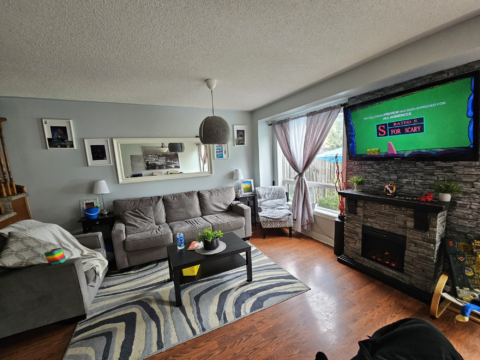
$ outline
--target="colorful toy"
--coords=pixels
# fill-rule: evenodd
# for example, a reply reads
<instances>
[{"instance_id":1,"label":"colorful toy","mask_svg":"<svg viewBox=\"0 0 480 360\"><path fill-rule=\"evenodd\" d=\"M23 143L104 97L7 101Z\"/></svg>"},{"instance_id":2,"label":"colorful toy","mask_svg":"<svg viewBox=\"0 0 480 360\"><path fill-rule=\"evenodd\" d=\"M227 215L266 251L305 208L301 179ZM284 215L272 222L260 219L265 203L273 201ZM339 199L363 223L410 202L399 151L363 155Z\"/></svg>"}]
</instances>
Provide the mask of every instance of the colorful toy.
<instances>
[{"instance_id":1,"label":"colorful toy","mask_svg":"<svg viewBox=\"0 0 480 360\"><path fill-rule=\"evenodd\" d=\"M60 264L66 261L67 259L64 254L63 249L59 248L45 253L46 258L48 262L52 265Z\"/></svg>"},{"instance_id":2,"label":"colorful toy","mask_svg":"<svg viewBox=\"0 0 480 360\"><path fill-rule=\"evenodd\" d=\"M393 181L389 182L391 183L385 185L384 187L384 191L386 195L393 196L395 195L396 189L396 188Z\"/></svg>"},{"instance_id":3,"label":"colorful toy","mask_svg":"<svg viewBox=\"0 0 480 360\"><path fill-rule=\"evenodd\" d=\"M474 311L480 312L480 299L476 296L478 295L472 295L471 297L465 298L462 300L469 302L461 307L460 314L456 316L456 320L460 321L461 322L468 322L471 312Z\"/></svg>"}]
</instances>

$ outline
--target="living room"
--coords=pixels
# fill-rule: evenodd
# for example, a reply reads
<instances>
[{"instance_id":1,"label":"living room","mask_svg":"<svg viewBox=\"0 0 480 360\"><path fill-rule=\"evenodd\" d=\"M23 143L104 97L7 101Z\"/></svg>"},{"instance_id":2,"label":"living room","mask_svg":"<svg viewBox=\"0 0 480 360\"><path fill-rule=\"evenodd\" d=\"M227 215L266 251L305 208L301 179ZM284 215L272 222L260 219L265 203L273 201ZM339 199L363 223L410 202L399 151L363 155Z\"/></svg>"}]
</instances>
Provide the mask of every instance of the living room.
<instances>
[{"instance_id":1,"label":"living room","mask_svg":"<svg viewBox=\"0 0 480 360\"><path fill-rule=\"evenodd\" d=\"M474 264L480 233L478 95L480 59L480 5L474 1L401 2L221 1L86 1L0 1L2 26L0 66L0 178L0 359L165 359L169 358L330 359L372 358L407 359L425 358L472 359L478 358L480 257ZM377 134L365 135L363 123L377 125ZM33 242L36 250L28 253L17 246ZM459 116L454 129L442 118ZM382 124L391 132L388 140L381 138ZM401 108L394 102L415 99ZM389 331L397 341L387 341Z\"/></svg>"}]
</instances>

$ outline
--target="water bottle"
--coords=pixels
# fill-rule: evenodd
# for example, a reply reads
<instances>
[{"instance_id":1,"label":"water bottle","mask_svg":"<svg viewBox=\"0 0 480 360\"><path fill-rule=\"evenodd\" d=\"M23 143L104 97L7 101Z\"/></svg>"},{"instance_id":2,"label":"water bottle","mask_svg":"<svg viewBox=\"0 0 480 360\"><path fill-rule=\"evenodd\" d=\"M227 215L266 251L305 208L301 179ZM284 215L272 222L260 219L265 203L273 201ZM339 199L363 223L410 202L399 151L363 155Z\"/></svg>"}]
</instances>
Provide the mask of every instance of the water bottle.
<instances>
[{"instance_id":1,"label":"water bottle","mask_svg":"<svg viewBox=\"0 0 480 360\"><path fill-rule=\"evenodd\" d=\"M177 249L181 250L182 249L185 247L184 242L184 237L183 233L177 233Z\"/></svg>"}]
</instances>

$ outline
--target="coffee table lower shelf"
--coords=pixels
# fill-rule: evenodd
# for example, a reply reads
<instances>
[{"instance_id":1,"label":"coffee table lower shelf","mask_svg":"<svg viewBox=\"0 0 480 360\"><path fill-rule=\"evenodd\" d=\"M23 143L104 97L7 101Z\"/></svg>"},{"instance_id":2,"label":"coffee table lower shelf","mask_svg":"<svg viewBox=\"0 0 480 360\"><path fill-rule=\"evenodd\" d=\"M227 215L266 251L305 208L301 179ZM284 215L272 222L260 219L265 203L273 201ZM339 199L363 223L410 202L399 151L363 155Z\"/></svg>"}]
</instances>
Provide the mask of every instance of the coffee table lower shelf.
<instances>
[{"instance_id":1,"label":"coffee table lower shelf","mask_svg":"<svg viewBox=\"0 0 480 360\"><path fill-rule=\"evenodd\" d=\"M237 254L232 256L218 259L210 261L211 262L202 263L196 276L184 276L180 271L180 283L181 285L216 275L237 268L247 265L245 258L239 254Z\"/></svg>"}]
</instances>

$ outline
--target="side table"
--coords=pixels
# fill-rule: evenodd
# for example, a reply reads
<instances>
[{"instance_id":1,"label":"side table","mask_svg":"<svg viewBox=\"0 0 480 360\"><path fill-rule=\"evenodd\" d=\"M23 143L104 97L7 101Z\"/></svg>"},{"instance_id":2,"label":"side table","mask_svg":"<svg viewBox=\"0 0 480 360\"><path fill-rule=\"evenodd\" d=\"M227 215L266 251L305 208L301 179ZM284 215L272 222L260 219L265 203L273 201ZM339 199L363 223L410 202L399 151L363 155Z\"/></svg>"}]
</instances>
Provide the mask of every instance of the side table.
<instances>
[{"instance_id":1,"label":"side table","mask_svg":"<svg viewBox=\"0 0 480 360\"><path fill-rule=\"evenodd\" d=\"M96 226L110 225L110 232L112 231L114 224L115 220L115 216L113 212L110 212L106 215L104 215L100 214L97 219L87 219L83 217L78 221L76 222L82 224L83 231L84 235L86 233L93 232L92 228Z\"/></svg>"},{"instance_id":2,"label":"side table","mask_svg":"<svg viewBox=\"0 0 480 360\"><path fill-rule=\"evenodd\" d=\"M254 226L258 225L257 224L257 199L256 194L245 194L239 197L237 195L234 200L239 201L244 204L250 207L251 209L251 221Z\"/></svg>"}]
</instances>

